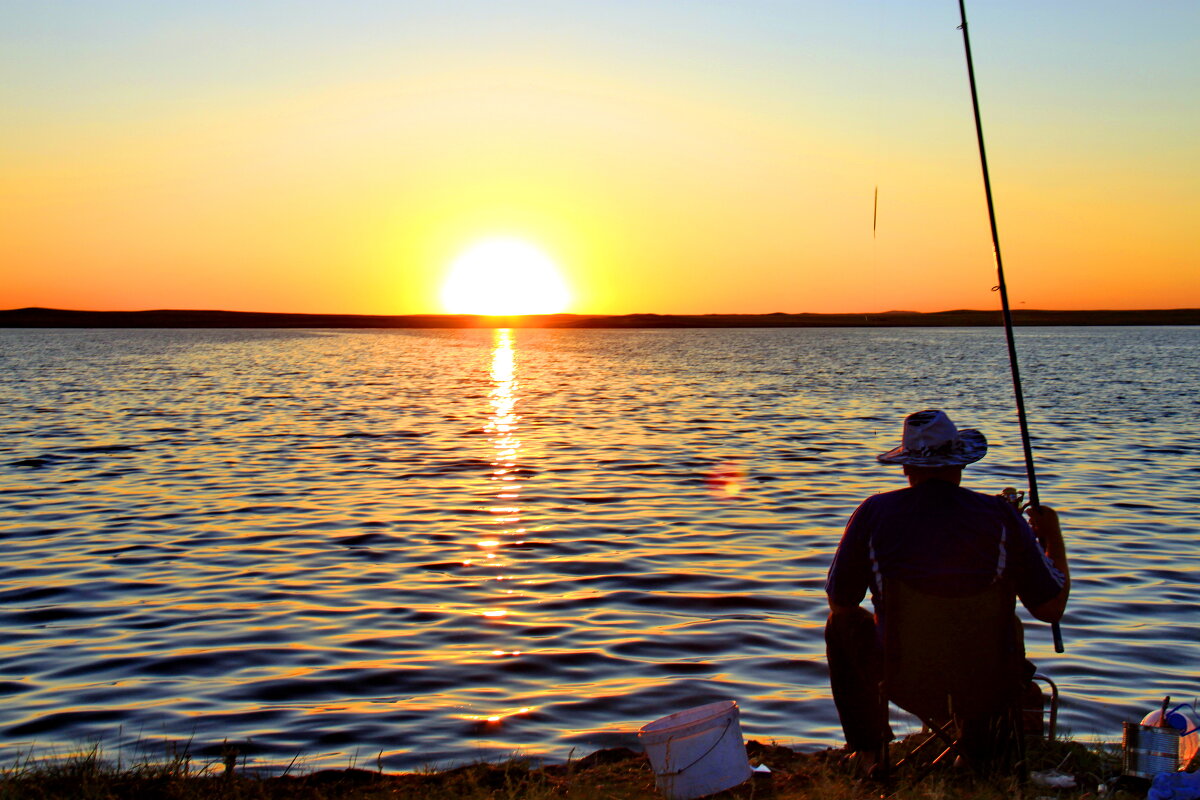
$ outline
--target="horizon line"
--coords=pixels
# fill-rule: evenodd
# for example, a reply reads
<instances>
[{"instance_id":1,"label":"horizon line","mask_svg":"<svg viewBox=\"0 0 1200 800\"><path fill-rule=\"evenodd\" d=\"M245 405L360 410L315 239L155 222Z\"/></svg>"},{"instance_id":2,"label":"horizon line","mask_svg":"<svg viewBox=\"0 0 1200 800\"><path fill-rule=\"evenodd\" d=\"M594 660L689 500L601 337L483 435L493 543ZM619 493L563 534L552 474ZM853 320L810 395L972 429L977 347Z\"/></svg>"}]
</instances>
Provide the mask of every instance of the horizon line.
<instances>
[{"instance_id":1,"label":"horizon line","mask_svg":"<svg viewBox=\"0 0 1200 800\"><path fill-rule=\"evenodd\" d=\"M495 319L577 317L619 317L642 316L675 317L713 317L836 316L972 314L1002 313L1000 308L988 309L956 308L933 311L920 311L904 309L891 309L880 311L859 310L846 312L811 311L735 312L665 312L643 311L602 313L596 312L565 312L510 314L480 314L437 312L391 313L281 311L255 311L203 308L85 309L56 308L41 306L27 306L0 310L0 314L41 313L85 314L207 314L276 316L349 317L399 318L404 317L470 319ZM1030 308L1010 309L1014 313L1095 314L1126 314L1200 312L1200 307L1174 307L1170 308L1094 308L1084 309Z\"/></svg>"},{"instance_id":2,"label":"horizon line","mask_svg":"<svg viewBox=\"0 0 1200 800\"><path fill-rule=\"evenodd\" d=\"M379 315L163 309L135 311L87 311L30 307L0 311L0 329L170 329L174 328L323 329L534 329L573 330L598 329L681 329L880 328L999 327L1004 323L1002 310L950 310L934 312L897 311L844 313L774 312L763 314L710 313L706 314L671 314L647 313L592 315L570 313L504 316L435 314ZM1200 326L1200 308L1144 310L1015 310L1011 314L1013 324L1025 327L1086 326Z\"/></svg>"}]
</instances>

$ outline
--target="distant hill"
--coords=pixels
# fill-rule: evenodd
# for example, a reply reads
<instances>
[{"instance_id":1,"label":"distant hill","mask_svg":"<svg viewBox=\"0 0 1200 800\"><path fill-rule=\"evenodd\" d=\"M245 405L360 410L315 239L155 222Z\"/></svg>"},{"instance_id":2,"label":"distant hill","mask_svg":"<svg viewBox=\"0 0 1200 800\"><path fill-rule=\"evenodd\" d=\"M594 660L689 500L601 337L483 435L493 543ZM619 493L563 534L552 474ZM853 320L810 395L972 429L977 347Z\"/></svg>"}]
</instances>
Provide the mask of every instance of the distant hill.
<instances>
[{"instance_id":1,"label":"distant hill","mask_svg":"<svg viewBox=\"0 0 1200 800\"><path fill-rule=\"evenodd\" d=\"M764 328L787 327L969 327L1002 325L1001 311L955 310L929 313L898 311L845 314L804 313L663 315L650 313L619 315L586 315L562 314L515 317L486 317L467 315L371 315L271 313L206 310L88 311L39 308L35 307L0 311L0 327L61 328L480 328L509 327L551 328ZM1200 325L1200 309L1168 309L1164 310L1097 310L1091 311L1013 310L1014 324L1025 326Z\"/></svg>"}]
</instances>

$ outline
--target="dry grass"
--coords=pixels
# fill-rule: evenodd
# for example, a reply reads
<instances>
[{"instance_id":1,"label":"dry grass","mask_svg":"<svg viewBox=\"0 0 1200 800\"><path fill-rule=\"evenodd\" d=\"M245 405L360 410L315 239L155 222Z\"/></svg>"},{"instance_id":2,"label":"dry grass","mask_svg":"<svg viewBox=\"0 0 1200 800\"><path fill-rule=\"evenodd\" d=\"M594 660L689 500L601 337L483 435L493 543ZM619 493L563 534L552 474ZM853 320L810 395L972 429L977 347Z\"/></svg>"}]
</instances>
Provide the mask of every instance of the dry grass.
<instances>
[{"instance_id":1,"label":"dry grass","mask_svg":"<svg viewBox=\"0 0 1200 800\"><path fill-rule=\"evenodd\" d=\"M322 770L307 774L263 776L246 770L231 752L219 760L196 764L187 748L172 746L156 758L143 757L131 765L107 761L98 747L68 758L26 759L0 771L0 800L111 800L119 797L146 800L371 800L406 798L427 800L659 800L652 771L644 756L624 749L605 750L563 765L537 766L518 758L500 763L482 763L441 771L393 774L358 769ZM1061 741L1030 746L1030 770L1057 769L1075 776L1080 787L1069 791L1020 784L1010 775L984 780L952 770L938 771L914 787L885 787L856 779L839 766L840 752L798 753L788 748L751 742L747 746L753 764L765 763L772 771L715 797L719 800L864 800L890 794L900 800L1007 800L1014 798L1069 800L1098 797L1097 785L1113 780L1119 765L1114 751ZM1109 788L1104 800L1128 800L1144 796L1145 787Z\"/></svg>"}]
</instances>

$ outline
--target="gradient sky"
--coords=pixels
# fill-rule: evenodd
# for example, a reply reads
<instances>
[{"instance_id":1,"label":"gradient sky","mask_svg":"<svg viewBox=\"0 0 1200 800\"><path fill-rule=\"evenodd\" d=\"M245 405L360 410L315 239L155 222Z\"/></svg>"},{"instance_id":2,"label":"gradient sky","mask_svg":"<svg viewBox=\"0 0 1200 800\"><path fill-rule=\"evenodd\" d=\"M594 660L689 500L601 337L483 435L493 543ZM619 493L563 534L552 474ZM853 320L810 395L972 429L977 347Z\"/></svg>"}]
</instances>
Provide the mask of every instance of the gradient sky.
<instances>
[{"instance_id":1,"label":"gradient sky","mask_svg":"<svg viewBox=\"0 0 1200 800\"><path fill-rule=\"evenodd\" d=\"M338 313L442 313L438 293L451 260L474 241L515 235L538 245L561 266L580 313L837 312L998 307L994 269L958 17L954 0L663 2L516 0L480 2L48 2L0 2L0 308L39 306L93 309L201 308ZM1010 299L1016 308L1167 308L1200 306L1200 3L1193 1L978 0L968 12ZM878 226L871 231L875 187L879 187Z\"/></svg>"}]
</instances>

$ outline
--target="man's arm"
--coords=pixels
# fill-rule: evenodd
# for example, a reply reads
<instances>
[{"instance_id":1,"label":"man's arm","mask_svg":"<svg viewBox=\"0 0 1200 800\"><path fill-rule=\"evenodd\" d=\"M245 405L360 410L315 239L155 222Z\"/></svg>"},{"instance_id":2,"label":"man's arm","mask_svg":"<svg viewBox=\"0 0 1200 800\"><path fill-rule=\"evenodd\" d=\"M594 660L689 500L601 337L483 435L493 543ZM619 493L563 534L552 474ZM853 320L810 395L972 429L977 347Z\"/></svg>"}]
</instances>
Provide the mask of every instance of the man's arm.
<instances>
[{"instance_id":1,"label":"man's arm","mask_svg":"<svg viewBox=\"0 0 1200 800\"><path fill-rule=\"evenodd\" d=\"M1058 594L1034 608L1030 610L1034 617L1046 622L1057 622L1062 618L1067 604L1070 586L1069 568L1058 516L1054 510L1047 506L1040 506L1028 510L1029 520L1037 539L1048 559L1063 576L1064 582Z\"/></svg>"},{"instance_id":2,"label":"man's arm","mask_svg":"<svg viewBox=\"0 0 1200 800\"><path fill-rule=\"evenodd\" d=\"M831 612L831 616L840 616L850 612L857 612L861 607L860 605L848 605L837 603L831 598L829 598L829 605Z\"/></svg>"},{"instance_id":3,"label":"man's arm","mask_svg":"<svg viewBox=\"0 0 1200 800\"><path fill-rule=\"evenodd\" d=\"M837 616L858 609L868 589L870 566L866 541L868 537L863 503L851 516L832 562L825 587L832 616Z\"/></svg>"}]
</instances>

